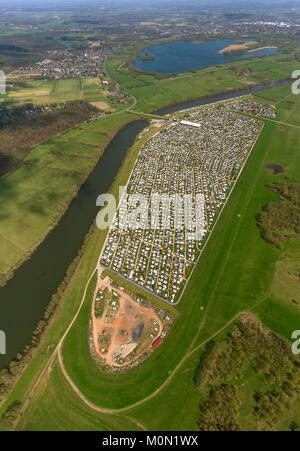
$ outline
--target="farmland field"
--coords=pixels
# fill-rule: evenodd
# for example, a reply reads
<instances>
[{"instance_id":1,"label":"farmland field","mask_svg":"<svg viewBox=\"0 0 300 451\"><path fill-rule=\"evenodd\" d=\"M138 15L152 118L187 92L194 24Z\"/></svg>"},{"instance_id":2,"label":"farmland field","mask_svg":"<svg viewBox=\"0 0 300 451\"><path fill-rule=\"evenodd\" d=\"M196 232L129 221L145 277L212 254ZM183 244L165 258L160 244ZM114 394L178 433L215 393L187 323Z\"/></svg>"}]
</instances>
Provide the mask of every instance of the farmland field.
<instances>
[{"instance_id":1,"label":"farmland field","mask_svg":"<svg viewBox=\"0 0 300 451\"><path fill-rule=\"evenodd\" d=\"M300 341L295 338L300 328L300 100L290 87L300 70L300 1L258 2L181 0L123 1L53 2L11 0L0 7L0 431L98 431L98 446L128 445L126 431L146 432L148 446L151 430L167 444L170 437L182 445L181 434L192 440L203 431L300 431ZM119 197L125 185L125 202L138 202L125 209ZM110 224L112 209L118 205L115 220ZM140 435L134 434L133 449L138 443Z\"/></svg>"}]
</instances>

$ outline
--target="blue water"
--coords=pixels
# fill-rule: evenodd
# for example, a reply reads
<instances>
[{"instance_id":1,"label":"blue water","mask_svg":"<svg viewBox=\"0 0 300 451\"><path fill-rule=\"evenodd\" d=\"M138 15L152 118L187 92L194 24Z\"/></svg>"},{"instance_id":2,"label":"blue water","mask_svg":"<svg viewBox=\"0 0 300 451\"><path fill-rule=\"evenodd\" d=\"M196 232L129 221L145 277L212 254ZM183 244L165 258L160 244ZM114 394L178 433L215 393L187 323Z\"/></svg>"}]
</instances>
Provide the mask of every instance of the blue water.
<instances>
[{"instance_id":1,"label":"blue water","mask_svg":"<svg viewBox=\"0 0 300 451\"><path fill-rule=\"evenodd\" d=\"M176 41L165 44L150 47L143 50L140 55L133 64L136 68L146 71L161 73L179 73L206 68L228 62L256 56L267 56L277 54L277 48L272 48L264 49L240 55L223 55L218 52L231 44L237 43L235 40L218 40L199 44L195 44L188 41ZM141 56L143 56L147 53L155 54L155 60L145 61L141 60Z\"/></svg>"}]
</instances>

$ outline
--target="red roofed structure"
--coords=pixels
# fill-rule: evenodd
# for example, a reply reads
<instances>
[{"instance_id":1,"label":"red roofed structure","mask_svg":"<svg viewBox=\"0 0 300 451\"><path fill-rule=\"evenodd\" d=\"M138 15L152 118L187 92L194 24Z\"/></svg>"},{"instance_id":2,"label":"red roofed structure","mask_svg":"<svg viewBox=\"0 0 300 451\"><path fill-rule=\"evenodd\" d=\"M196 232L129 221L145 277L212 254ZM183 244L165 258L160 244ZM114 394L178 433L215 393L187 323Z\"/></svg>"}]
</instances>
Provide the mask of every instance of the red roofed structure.
<instances>
[{"instance_id":1,"label":"red roofed structure","mask_svg":"<svg viewBox=\"0 0 300 451\"><path fill-rule=\"evenodd\" d=\"M157 348L162 341L163 341L162 337L161 336L157 338L152 344L153 347L156 348Z\"/></svg>"}]
</instances>

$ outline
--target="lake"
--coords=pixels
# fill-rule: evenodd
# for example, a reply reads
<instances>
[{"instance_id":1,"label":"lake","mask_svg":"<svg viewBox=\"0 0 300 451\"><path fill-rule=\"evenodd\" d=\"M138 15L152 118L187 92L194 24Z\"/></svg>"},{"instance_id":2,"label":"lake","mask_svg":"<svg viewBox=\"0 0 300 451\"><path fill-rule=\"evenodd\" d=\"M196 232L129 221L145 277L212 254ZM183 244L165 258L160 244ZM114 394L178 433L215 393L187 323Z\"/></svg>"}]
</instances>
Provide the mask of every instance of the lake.
<instances>
[{"instance_id":1,"label":"lake","mask_svg":"<svg viewBox=\"0 0 300 451\"><path fill-rule=\"evenodd\" d=\"M269 56L277 53L277 48L267 48L239 55L228 55L220 54L219 51L232 44L236 44L236 40L219 40L197 44L187 41L177 41L155 46L149 47L143 50L140 55L132 65L140 70L161 73L181 73L206 68L224 63L257 56ZM142 60L141 57L145 56L148 52L156 57L151 60Z\"/></svg>"}]
</instances>

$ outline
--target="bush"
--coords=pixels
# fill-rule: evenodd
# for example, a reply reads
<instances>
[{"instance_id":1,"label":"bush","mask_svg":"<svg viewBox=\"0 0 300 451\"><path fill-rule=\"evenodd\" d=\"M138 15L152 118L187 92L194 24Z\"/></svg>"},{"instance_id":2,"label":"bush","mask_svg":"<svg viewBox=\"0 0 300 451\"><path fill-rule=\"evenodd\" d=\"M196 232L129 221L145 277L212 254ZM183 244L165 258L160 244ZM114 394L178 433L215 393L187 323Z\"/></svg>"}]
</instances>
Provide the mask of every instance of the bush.
<instances>
[{"instance_id":1,"label":"bush","mask_svg":"<svg viewBox=\"0 0 300 451\"><path fill-rule=\"evenodd\" d=\"M281 196L281 202L269 203L258 218L258 222L263 238L280 249L283 247L285 241L290 239L300 237L300 185L296 184L276 183L268 187Z\"/></svg>"}]
</instances>

